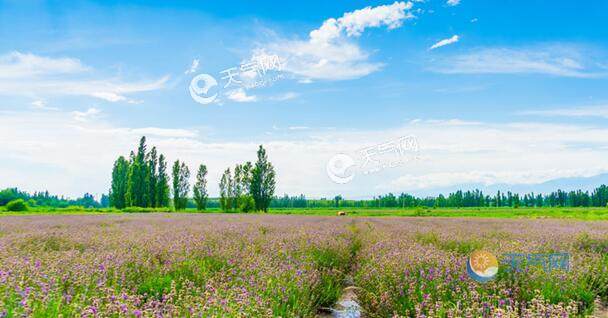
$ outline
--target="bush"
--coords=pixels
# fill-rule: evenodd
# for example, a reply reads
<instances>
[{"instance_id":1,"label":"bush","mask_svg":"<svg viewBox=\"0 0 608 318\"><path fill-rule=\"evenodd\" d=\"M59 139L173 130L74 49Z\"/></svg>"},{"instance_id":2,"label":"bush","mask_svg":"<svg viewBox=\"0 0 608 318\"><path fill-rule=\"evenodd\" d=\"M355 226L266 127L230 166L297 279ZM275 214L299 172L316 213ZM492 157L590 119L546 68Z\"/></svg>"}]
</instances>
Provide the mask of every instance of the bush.
<instances>
[{"instance_id":1,"label":"bush","mask_svg":"<svg viewBox=\"0 0 608 318\"><path fill-rule=\"evenodd\" d=\"M246 196L241 197L243 198L239 198L239 204L238 209L242 212L246 212L244 213L250 212L255 210L255 202L252 196L248 195Z\"/></svg>"},{"instance_id":2,"label":"bush","mask_svg":"<svg viewBox=\"0 0 608 318\"><path fill-rule=\"evenodd\" d=\"M9 202L6 206L7 211L27 211L28 208L27 205L23 199L17 199Z\"/></svg>"}]
</instances>

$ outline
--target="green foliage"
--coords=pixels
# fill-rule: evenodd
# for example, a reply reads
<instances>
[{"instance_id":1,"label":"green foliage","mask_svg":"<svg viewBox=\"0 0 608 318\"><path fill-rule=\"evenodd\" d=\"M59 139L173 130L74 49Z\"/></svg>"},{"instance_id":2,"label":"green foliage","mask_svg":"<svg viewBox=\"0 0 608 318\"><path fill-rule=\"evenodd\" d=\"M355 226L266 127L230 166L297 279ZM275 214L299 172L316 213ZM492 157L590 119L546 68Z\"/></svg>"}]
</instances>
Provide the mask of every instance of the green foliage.
<instances>
[{"instance_id":1,"label":"green foliage","mask_svg":"<svg viewBox=\"0 0 608 318\"><path fill-rule=\"evenodd\" d=\"M220 190L220 206L223 211L230 211L233 209L234 193L234 185L232 176L230 168L227 168L224 172L221 178L219 186Z\"/></svg>"},{"instance_id":2,"label":"green foliage","mask_svg":"<svg viewBox=\"0 0 608 318\"><path fill-rule=\"evenodd\" d=\"M146 139L144 135L140 140L139 146L136 154L132 153L130 161L127 186L126 202L128 206L147 207L149 202L149 171L148 164L146 160Z\"/></svg>"},{"instance_id":3,"label":"green foliage","mask_svg":"<svg viewBox=\"0 0 608 318\"><path fill-rule=\"evenodd\" d=\"M167 164L164 154L160 154L158 162L158 170L156 187L155 191L156 191L155 197L156 201L155 207L168 207L170 202L170 198L169 177L167 173Z\"/></svg>"},{"instance_id":4,"label":"green foliage","mask_svg":"<svg viewBox=\"0 0 608 318\"><path fill-rule=\"evenodd\" d=\"M91 194L85 193L84 197L73 199L69 199L55 195L51 195L48 191L40 192L35 192L31 194L27 192L18 190L17 188L8 188L0 191L0 206L5 205L9 202L18 199L23 199L31 207L38 206L36 207L41 207L64 208L73 205L83 206L89 208L98 208L100 205Z\"/></svg>"},{"instance_id":5,"label":"green foliage","mask_svg":"<svg viewBox=\"0 0 608 318\"><path fill-rule=\"evenodd\" d=\"M110 205L117 208L121 209L127 206L126 200L127 194L128 180L129 170L130 172L129 162L121 155L116 161L113 168L112 175L112 179L110 193Z\"/></svg>"},{"instance_id":6,"label":"green foliage","mask_svg":"<svg viewBox=\"0 0 608 318\"><path fill-rule=\"evenodd\" d=\"M23 199L15 199L17 200L10 201L6 206L7 211L15 211L17 212L22 211L26 211L28 210L28 206L27 205Z\"/></svg>"},{"instance_id":7,"label":"green foliage","mask_svg":"<svg viewBox=\"0 0 608 318\"><path fill-rule=\"evenodd\" d=\"M186 208L188 200L187 196L188 194L190 185L189 184L190 173L189 169L186 164L178 160L174 163L172 172L173 176L173 196L174 206L175 210L182 210Z\"/></svg>"},{"instance_id":8,"label":"green foliage","mask_svg":"<svg viewBox=\"0 0 608 318\"><path fill-rule=\"evenodd\" d=\"M156 147L153 147L151 151L146 154L147 162L147 166L148 170L146 175L147 179L147 207L157 207L158 200L156 199L158 182L158 157Z\"/></svg>"},{"instance_id":9,"label":"green foliage","mask_svg":"<svg viewBox=\"0 0 608 318\"><path fill-rule=\"evenodd\" d=\"M193 196L195 203L196 201L197 210L205 210L207 202L208 197L207 188L207 182L206 178L207 172L207 167L203 164L201 164L197 172L195 184L193 188Z\"/></svg>"},{"instance_id":10,"label":"green foliage","mask_svg":"<svg viewBox=\"0 0 608 318\"><path fill-rule=\"evenodd\" d=\"M128 207L140 207L144 208L169 207L169 179L167 173L167 164L164 155L159 156L156 147L152 147L151 151L147 152L146 139L144 135L140 140L137 153L131 152L128 162L122 155L118 158L113 167L111 188L109 198L109 206L115 207L121 209Z\"/></svg>"},{"instance_id":11,"label":"green foliage","mask_svg":"<svg viewBox=\"0 0 608 318\"><path fill-rule=\"evenodd\" d=\"M268 160L265 149L260 144L257 154L257 160L253 168L250 188L250 192L254 199L255 200L256 210L262 210L267 212L274 194L275 188L275 173L273 165Z\"/></svg>"},{"instance_id":12,"label":"green foliage","mask_svg":"<svg viewBox=\"0 0 608 318\"><path fill-rule=\"evenodd\" d=\"M238 207L239 211L246 213L251 212L255 210L255 201L251 195L241 195L238 199Z\"/></svg>"}]
</instances>

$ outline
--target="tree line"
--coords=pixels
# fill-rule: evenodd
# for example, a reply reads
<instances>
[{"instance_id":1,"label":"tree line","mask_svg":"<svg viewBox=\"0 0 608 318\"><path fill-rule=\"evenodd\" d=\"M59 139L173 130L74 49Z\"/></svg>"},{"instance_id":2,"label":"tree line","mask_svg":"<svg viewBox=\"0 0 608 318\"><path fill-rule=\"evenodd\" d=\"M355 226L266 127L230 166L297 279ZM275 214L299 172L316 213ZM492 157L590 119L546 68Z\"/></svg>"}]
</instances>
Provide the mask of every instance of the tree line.
<instances>
[{"instance_id":1,"label":"tree line","mask_svg":"<svg viewBox=\"0 0 608 318\"><path fill-rule=\"evenodd\" d=\"M115 161L112 172L112 178L109 199L110 206L120 209L128 207L159 208L167 208L171 206L176 210L183 210L188 206L190 189L190 170L186 164L177 160L173 164L170 178L167 171L167 163L164 154L159 155L155 146L148 152L145 135L140 141L137 151L130 153L129 160L121 156ZM255 164L248 162L236 166L233 174L229 168L225 171L219 183L220 187L220 207L226 211L267 211L275 189L275 175L274 168L268 160L265 149L260 145L257 154L258 158ZM208 172L206 165L200 164L197 171L192 189L193 194L192 198L198 210L205 210L209 201L207 176Z\"/></svg>"},{"instance_id":2,"label":"tree line","mask_svg":"<svg viewBox=\"0 0 608 318\"><path fill-rule=\"evenodd\" d=\"M51 195L48 191L34 192L33 194L14 188L7 188L0 191L0 206L6 205L10 202L15 200L20 199L27 203L28 206L32 207L39 206L59 208L66 208L72 206L76 206L88 208L101 208L109 206L109 200L108 196L104 194L100 199L100 201L97 201L92 194L86 193L81 198L71 199L56 195Z\"/></svg>"},{"instance_id":3,"label":"tree line","mask_svg":"<svg viewBox=\"0 0 608 318\"><path fill-rule=\"evenodd\" d=\"M320 199L307 199L304 195L296 196L290 196L286 194L282 197L274 198L270 206L274 208L310 208L353 207L376 208L386 207L393 208L426 207L604 207L608 206L608 186L602 185L590 192L581 190L569 191L558 190L547 194L533 193L522 194L498 191L492 195L485 195L482 190L456 191L445 196L441 194L437 196L418 197L405 193L395 195L391 193L364 200L345 200L340 194L331 199L324 198Z\"/></svg>"}]
</instances>

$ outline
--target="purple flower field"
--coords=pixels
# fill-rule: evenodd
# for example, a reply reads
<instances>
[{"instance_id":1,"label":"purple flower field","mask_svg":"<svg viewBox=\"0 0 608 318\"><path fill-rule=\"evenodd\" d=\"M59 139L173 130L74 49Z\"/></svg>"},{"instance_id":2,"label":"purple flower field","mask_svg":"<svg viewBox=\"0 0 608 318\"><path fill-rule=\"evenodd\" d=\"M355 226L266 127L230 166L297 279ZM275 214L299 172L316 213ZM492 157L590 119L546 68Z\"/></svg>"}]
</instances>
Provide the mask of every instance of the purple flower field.
<instances>
[{"instance_id":1,"label":"purple flower field","mask_svg":"<svg viewBox=\"0 0 608 318\"><path fill-rule=\"evenodd\" d=\"M352 279L357 298L365 317L561 317L590 315L608 296L608 223L552 220L515 220L416 218L350 218L297 216L181 214L127 214L123 215L9 216L0 218L0 317L74 317L212 317L315 317L320 309L331 307L340 297L348 277ZM520 272L499 271L496 279L486 284L477 283L467 276L465 265L469 253L477 249L484 249L500 257L505 253L570 252L570 270L545 272L534 266Z\"/></svg>"}]
</instances>

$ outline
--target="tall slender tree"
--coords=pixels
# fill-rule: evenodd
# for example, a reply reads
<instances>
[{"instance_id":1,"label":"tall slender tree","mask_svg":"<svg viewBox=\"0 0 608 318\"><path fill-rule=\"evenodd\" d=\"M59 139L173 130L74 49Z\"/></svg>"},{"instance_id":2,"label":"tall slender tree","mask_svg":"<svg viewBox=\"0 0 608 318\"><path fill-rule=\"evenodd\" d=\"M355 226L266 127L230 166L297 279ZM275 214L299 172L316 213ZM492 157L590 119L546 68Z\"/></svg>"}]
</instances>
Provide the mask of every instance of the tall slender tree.
<instances>
[{"instance_id":1,"label":"tall slender tree","mask_svg":"<svg viewBox=\"0 0 608 318\"><path fill-rule=\"evenodd\" d=\"M231 173L230 168L227 168L224 172L221 178L219 186L220 188L220 205L223 211L228 211L232 210L233 206L233 201L232 197L233 193L233 179Z\"/></svg>"},{"instance_id":2,"label":"tall slender tree","mask_svg":"<svg viewBox=\"0 0 608 318\"><path fill-rule=\"evenodd\" d=\"M160 154L158 162L158 170L157 183L155 188L156 192L155 196L156 202L156 207L168 207L170 202L170 198L169 177L167 173L167 163L165 158L163 154Z\"/></svg>"},{"instance_id":3,"label":"tall slender tree","mask_svg":"<svg viewBox=\"0 0 608 318\"><path fill-rule=\"evenodd\" d=\"M129 163L123 156L120 156L115 162L113 167L110 194L110 205L119 209L126 207L127 189L128 185Z\"/></svg>"},{"instance_id":4,"label":"tall slender tree","mask_svg":"<svg viewBox=\"0 0 608 318\"><path fill-rule=\"evenodd\" d=\"M147 156L147 164L148 170L147 177L148 179L147 183L148 189L148 195L147 201L149 207L157 207L157 199L156 199L158 179L158 160L157 151L156 147L153 147Z\"/></svg>"},{"instance_id":5,"label":"tall slender tree","mask_svg":"<svg viewBox=\"0 0 608 318\"><path fill-rule=\"evenodd\" d=\"M248 212L255 209L255 203L250 193L251 176L252 170L252 166L251 162L247 162L243 164L236 165L234 175L234 181L233 179L234 187L234 207L243 212Z\"/></svg>"},{"instance_id":6,"label":"tall slender tree","mask_svg":"<svg viewBox=\"0 0 608 318\"><path fill-rule=\"evenodd\" d=\"M195 184L193 188L193 196L198 210L205 210L207 202L208 197L206 176L207 174L207 167L203 164L201 164L197 172Z\"/></svg>"},{"instance_id":7,"label":"tall slender tree","mask_svg":"<svg viewBox=\"0 0 608 318\"><path fill-rule=\"evenodd\" d=\"M260 145L257 154L257 160L254 167L253 166L252 177L250 187L250 192L255 202L256 211L262 210L267 212L275 190L275 173L273 165L268 160L266 152L262 145Z\"/></svg>"},{"instance_id":8,"label":"tall slender tree","mask_svg":"<svg viewBox=\"0 0 608 318\"><path fill-rule=\"evenodd\" d=\"M174 206L176 210L182 210L186 208L188 199L187 197L189 190L189 183L190 173L188 168L184 162L180 163L178 159L173 166L173 196Z\"/></svg>"},{"instance_id":9,"label":"tall slender tree","mask_svg":"<svg viewBox=\"0 0 608 318\"><path fill-rule=\"evenodd\" d=\"M140 141L137 153L134 155L130 167L128 179L127 199L127 205L129 206L146 207L148 198L147 187L148 189L148 173L147 162L145 161L146 153L146 139L144 135L140 140Z\"/></svg>"}]
</instances>

